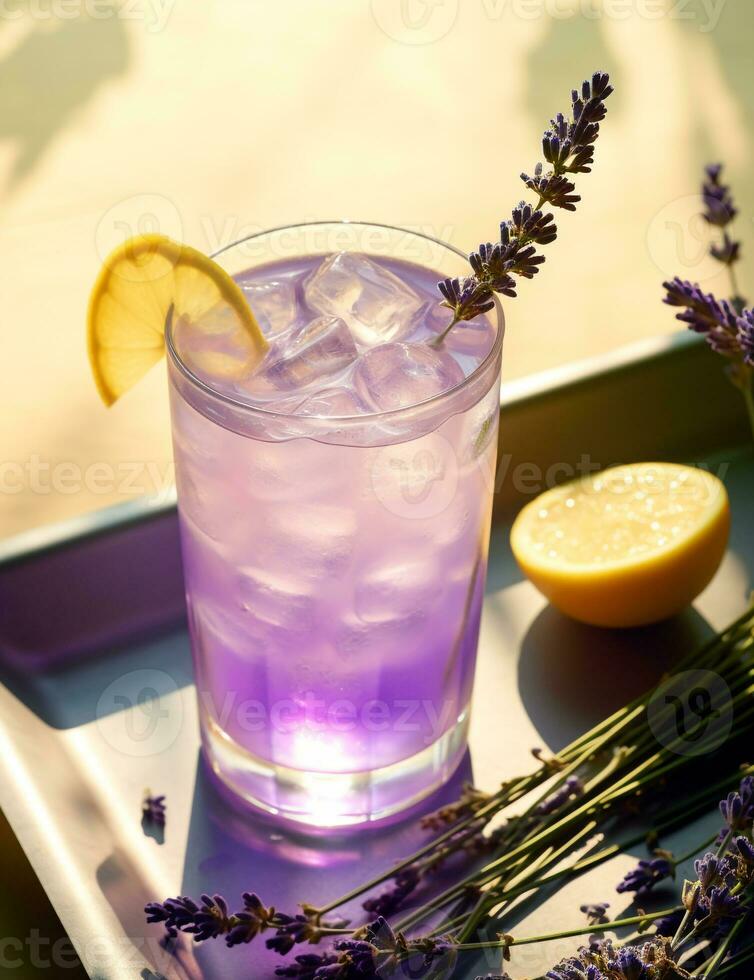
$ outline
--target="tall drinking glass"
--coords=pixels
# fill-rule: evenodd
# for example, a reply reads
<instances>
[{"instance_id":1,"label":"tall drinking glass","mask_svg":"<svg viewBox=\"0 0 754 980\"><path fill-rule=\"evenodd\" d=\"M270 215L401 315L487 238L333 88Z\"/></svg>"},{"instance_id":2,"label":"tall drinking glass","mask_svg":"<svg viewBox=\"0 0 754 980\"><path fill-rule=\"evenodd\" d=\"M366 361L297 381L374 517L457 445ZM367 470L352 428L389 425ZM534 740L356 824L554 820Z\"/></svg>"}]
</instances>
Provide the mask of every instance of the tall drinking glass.
<instances>
[{"instance_id":1,"label":"tall drinking glass","mask_svg":"<svg viewBox=\"0 0 754 980\"><path fill-rule=\"evenodd\" d=\"M455 327L442 346L443 365L453 360L448 389L429 395L421 369L410 368L408 398L393 370L402 316L409 323L419 359L450 314L437 303L436 280L469 271L463 253L419 233L362 223L315 223L257 234L222 251L215 259L242 284L275 350L302 319L344 307L355 311L356 368L307 402L308 408L292 408L320 369L321 344L310 346L296 361L282 361L289 392L277 401L258 400L196 371L170 328L167 335L172 420L186 593L204 753L215 775L236 794L273 814L317 826L355 825L385 818L423 798L450 776L465 750L488 547L496 449L503 319L499 304L485 318ZM336 342L343 323L325 315L320 323L328 358L342 353ZM382 410L364 410L358 393L371 384ZM370 354L371 375L358 359L385 341L388 353Z\"/></svg>"}]
</instances>

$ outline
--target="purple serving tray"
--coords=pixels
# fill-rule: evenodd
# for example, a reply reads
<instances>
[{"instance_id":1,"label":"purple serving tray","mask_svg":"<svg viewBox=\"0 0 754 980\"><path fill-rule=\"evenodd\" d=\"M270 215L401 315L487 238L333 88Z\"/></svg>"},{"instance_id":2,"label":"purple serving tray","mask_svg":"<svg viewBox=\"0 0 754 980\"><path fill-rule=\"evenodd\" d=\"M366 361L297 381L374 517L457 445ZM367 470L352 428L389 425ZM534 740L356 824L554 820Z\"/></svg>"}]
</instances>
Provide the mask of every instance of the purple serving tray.
<instances>
[{"instance_id":1,"label":"purple serving tray","mask_svg":"<svg viewBox=\"0 0 754 980\"><path fill-rule=\"evenodd\" d=\"M181 942L175 956L164 952L160 928L144 925L143 903L171 895L217 890L231 898L252 889L278 908L293 910L297 901L324 902L409 853L425 839L414 814L391 826L350 834L308 837L234 805L218 793L200 761L197 719L186 628L174 504L142 500L0 543L0 804L91 976L108 980L157 977L268 980L281 960L258 944L229 951L219 944ZM554 750L653 683L688 645L729 623L747 605L754 567L754 464L741 405L706 348L690 335L677 335L504 386L496 513L474 702L470 752L452 783L420 808L425 812L456 796L464 778L485 789L533 767L532 746ZM531 494L585 466L643 459L682 459L715 467L728 486L734 515L730 550L718 575L691 610L669 623L627 632L597 630L571 622L552 610L521 576L509 552L506 529L512 514ZM619 858L566 886L538 910L522 906L517 934L581 926L580 903L608 899L617 913L626 905L613 886L637 855ZM513 979L540 974L579 943L572 939L540 947L522 947L508 968ZM139 807L145 786L167 795L168 819L164 840L143 833ZM462 980L500 969L499 958L462 961L454 975ZM683 848L678 834L666 843Z\"/></svg>"}]
</instances>

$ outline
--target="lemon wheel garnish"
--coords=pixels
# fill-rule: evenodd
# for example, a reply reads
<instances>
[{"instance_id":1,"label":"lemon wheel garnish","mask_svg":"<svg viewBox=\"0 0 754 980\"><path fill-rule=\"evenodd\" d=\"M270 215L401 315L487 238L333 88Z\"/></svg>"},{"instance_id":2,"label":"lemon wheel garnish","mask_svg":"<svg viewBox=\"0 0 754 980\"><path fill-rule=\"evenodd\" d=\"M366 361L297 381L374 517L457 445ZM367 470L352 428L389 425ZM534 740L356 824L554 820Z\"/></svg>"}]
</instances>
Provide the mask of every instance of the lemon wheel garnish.
<instances>
[{"instance_id":1,"label":"lemon wheel garnish","mask_svg":"<svg viewBox=\"0 0 754 980\"><path fill-rule=\"evenodd\" d=\"M595 625L614 627L637 626L665 619L687 606L708 584L724 556L730 525L728 496L722 483L708 471L676 464L646 463L615 467L547 491L523 508L511 530L511 546L520 567L537 588L559 609L575 619Z\"/></svg>"},{"instance_id":2,"label":"lemon wheel garnish","mask_svg":"<svg viewBox=\"0 0 754 980\"><path fill-rule=\"evenodd\" d=\"M96 385L104 402L109 405L137 383L165 353L165 327L168 314L200 332L203 319L210 320L220 311L225 319L234 320L248 340L248 364L258 363L269 347L241 289L219 265L199 251L155 233L132 237L108 256L93 287L88 310L88 353Z\"/></svg>"}]
</instances>

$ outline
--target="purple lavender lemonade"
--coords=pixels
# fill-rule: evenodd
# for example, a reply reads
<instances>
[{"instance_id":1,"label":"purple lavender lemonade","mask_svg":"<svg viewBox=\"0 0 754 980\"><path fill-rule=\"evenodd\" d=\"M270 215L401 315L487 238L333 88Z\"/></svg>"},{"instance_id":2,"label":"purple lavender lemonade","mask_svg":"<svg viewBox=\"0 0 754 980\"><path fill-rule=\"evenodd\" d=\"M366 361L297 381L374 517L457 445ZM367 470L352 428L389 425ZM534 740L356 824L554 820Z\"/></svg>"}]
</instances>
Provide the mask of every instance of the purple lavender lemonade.
<instances>
[{"instance_id":1,"label":"purple lavender lemonade","mask_svg":"<svg viewBox=\"0 0 754 980\"><path fill-rule=\"evenodd\" d=\"M486 565L497 436L501 331L499 309L453 328L440 345L433 344L451 318L440 304L436 285L456 253L417 235L426 264L398 257L391 246L367 255L367 248L308 250L299 242L284 254L262 235L254 254L234 255L230 266L271 345L264 361L253 370L246 365L244 344L220 314L200 331L178 322L169 338L172 418L185 579L204 751L215 774L238 795L276 814L315 825L336 826L381 819L418 800L448 778L464 753Z\"/></svg>"}]
</instances>

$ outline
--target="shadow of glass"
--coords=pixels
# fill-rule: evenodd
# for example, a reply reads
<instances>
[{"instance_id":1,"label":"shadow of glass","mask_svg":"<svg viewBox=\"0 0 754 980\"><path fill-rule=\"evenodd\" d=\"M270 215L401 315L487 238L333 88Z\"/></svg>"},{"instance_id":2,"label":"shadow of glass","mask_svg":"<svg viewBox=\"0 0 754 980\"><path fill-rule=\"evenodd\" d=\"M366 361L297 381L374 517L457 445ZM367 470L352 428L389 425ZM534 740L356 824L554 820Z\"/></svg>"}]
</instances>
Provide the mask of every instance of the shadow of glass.
<instances>
[{"instance_id":1,"label":"shadow of glass","mask_svg":"<svg viewBox=\"0 0 754 980\"><path fill-rule=\"evenodd\" d=\"M295 915L302 900L321 905L385 871L426 843L431 834L420 827L419 817L459 798L462 785L473 778L468 752L456 773L445 786L391 825L347 833L330 833L313 836L274 822L271 818L231 801L218 787L199 756L180 891L182 895L222 894L234 908L240 905L243 891L254 891L267 904ZM265 937L257 938L252 945L228 950L222 940L193 946L189 937L180 936L176 944L165 949L161 941L164 931L161 926L145 926L143 908L146 903L168 897L152 894L139 869L143 866L128 851L117 850L99 867L97 877L99 885L128 936L146 937L141 950L155 968L169 975L235 980L240 972L257 980L273 979L275 967L287 961L263 946ZM332 914L332 919L342 915L358 923L371 918L356 901ZM442 888L449 878L441 873L433 877L432 888ZM419 902L427 891L416 893Z\"/></svg>"},{"instance_id":2,"label":"shadow of glass","mask_svg":"<svg viewBox=\"0 0 754 980\"><path fill-rule=\"evenodd\" d=\"M246 891L256 891L264 902L294 914L302 900L320 906L388 869L426 842L431 835L419 826L419 817L458 798L463 783L472 779L468 752L457 772L443 788L390 825L346 833L308 834L282 825L232 802L217 786L201 761L198 769L183 879L183 892L221 891L233 903ZM196 953L206 975L221 980L235 976L226 950L208 944ZM282 964L278 954L263 949L263 942L255 942L252 961L260 977L274 975L274 967ZM357 923L370 918L357 901L333 912L334 919L343 916ZM442 875L433 880L433 888L443 887ZM417 901L427 892L417 892Z\"/></svg>"}]
</instances>

